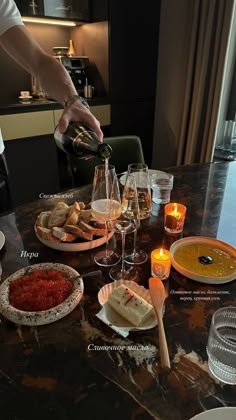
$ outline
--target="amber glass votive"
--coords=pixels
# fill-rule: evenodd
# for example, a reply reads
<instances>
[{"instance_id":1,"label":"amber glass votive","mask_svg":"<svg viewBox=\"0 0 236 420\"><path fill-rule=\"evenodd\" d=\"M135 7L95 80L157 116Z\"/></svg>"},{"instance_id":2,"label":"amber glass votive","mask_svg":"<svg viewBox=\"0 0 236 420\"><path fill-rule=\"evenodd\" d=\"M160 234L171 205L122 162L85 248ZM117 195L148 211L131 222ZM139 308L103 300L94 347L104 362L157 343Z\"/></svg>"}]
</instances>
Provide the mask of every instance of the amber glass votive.
<instances>
[{"instance_id":1,"label":"amber glass votive","mask_svg":"<svg viewBox=\"0 0 236 420\"><path fill-rule=\"evenodd\" d=\"M151 272L153 277L158 277L162 280L163 280L169 277L170 270L171 266L171 254L168 250L161 248L160 249L156 249L152 251L151 256Z\"/></svg>"},{"instance_id":2,"label":"amber glass votive","mask_svg":"<svg viewBox=\"0 0 236 420\"><path fill-rule=\"evenodd\" d=\"M176 234L182 232L184 224L186 211L186 207L184 205L177 203L169 203L165 205L164 223L164 227L167 232Z\"/></svg>"}]
</instances>

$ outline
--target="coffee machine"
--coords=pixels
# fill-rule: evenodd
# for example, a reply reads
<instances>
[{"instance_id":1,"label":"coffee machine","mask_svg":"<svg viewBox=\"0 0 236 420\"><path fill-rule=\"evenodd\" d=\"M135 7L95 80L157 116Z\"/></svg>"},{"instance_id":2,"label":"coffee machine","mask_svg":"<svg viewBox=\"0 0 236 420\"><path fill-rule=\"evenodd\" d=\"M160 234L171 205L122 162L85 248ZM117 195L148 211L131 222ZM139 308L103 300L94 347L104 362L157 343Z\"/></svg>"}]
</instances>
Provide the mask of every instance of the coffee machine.
<instances>
[{"instance_id":1,"label":"coffee machine","mask_svg":"<svg viewBox=\"0 0 236 420\"><path fill-rule=\"evenodd\" d=\"M69 73L77 91L79 95L83 96L84 91L84 87L86 83L86 80L88 77L87 71L88 73L89 60L87 56L74 56L70 57L65 55L60 55L62 56L56 56L56 58L66 69Z\"/></svg>"}]
</instances>

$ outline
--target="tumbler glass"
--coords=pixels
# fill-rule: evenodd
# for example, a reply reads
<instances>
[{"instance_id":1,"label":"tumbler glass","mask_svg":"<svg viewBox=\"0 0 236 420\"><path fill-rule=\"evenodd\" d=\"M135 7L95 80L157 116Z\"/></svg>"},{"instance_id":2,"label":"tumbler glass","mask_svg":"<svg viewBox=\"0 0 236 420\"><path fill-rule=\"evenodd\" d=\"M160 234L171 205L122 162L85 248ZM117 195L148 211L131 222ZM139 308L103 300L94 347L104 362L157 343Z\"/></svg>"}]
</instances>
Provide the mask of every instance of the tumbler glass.
<instances>
[{"instance_id":1,"label":"tumbler glass","mask_svg":"<svg viewBox=\"0 0 236 420\"><path fill-rule=\"evenodd\" d=\"M218 310L213 314L211 324L207 347L208 361L208 366L211 373L219 380L227 384L236 385L236 307L230 306L228 307L224 307Z\"/></svg>"}]
</instances>

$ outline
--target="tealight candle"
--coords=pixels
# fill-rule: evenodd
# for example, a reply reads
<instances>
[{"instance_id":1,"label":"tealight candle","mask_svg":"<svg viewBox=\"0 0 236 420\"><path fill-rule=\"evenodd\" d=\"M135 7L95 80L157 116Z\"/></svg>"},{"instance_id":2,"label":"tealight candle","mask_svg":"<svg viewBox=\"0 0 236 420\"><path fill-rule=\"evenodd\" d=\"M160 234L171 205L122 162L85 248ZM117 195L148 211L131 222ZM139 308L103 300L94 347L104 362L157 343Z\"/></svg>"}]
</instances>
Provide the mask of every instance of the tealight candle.
<instances>
[{"instance_id":1,"label":"tealight candle","mask_svg":"<svg viewBox=\"0 0 236 420\"><path fill-rule=\"evenodd\" d=\"M168 250L161 248L160 249L156 249L152 251L151 256L151 272L153 277L158 277L163 280L169 277L170 270L171 266L171 254Z\"/></svg>"},{"instance_id":2,"label":"tealight candle","mask_svg":"<svg viewBox=\"0 0 236 420\"><path fill-rule=\"evenodd\" d=\"M164 227L167 232L172 233L178 233L182 232L184 224L186 211L186 207L184 205L177 203L169 203L165 205L165 212Z\"/></svg>"}]
</instances>

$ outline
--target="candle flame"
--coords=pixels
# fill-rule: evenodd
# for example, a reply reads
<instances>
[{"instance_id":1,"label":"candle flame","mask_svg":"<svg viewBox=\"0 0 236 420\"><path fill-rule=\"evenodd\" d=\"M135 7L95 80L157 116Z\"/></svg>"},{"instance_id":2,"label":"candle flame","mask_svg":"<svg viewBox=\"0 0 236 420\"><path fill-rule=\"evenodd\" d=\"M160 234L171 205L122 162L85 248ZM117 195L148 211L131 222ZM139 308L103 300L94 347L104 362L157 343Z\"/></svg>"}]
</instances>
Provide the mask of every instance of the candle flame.
<instances>
[{"instance_id":1,"label":"candle flame","mask_svg":"<svg viewBox=\"0 0 236 420\"><path fill-rule=\"evenodd\" d=\"M160 252L160 256L163 256L163 249L161 247Z\"/></svg>"},{"instance_id":2,"label":"candle flame","mask_svg":"<svg viewBox=\"0 0 236 420\"><path fill-rule=\"evenodd\" d=\"M174 203L174 214L177 214L178 212L178 208L177 203Z\"/></svg>"}]
</instances>

